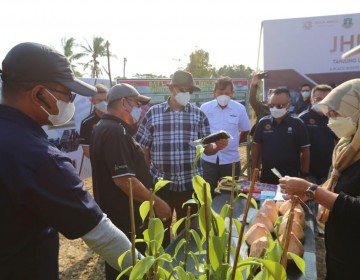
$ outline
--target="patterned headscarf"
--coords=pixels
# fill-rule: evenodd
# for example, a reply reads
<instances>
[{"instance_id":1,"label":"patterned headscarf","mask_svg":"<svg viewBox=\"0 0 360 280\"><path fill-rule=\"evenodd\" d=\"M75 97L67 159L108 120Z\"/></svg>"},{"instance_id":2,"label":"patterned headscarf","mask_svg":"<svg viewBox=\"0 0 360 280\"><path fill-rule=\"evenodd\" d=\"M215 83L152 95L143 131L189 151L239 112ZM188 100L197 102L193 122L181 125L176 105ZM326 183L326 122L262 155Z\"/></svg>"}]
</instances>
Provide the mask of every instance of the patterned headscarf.
<instances>
[{"instance_id":1,"label":"patterned headscarf","mask_svg":"<svg viewBox=\"0 0 360 280\"><path fill-rule=\"evenodd\" d=\"M342 137L334 148L332 159L332 171L328 180L323 185L324 188L333 192L335 187L342 172L351 165L360 159L360 128L359 124L360 110L360 79L355 79L345 82L332 90L318 105L325 115L330 111L335 111L343 117L350 117L356 125L356 131L354 135L350 137ZM321 222L326 222L329 212L323 208L319 207L319 217Z\"/></svg>"}]
</instances>

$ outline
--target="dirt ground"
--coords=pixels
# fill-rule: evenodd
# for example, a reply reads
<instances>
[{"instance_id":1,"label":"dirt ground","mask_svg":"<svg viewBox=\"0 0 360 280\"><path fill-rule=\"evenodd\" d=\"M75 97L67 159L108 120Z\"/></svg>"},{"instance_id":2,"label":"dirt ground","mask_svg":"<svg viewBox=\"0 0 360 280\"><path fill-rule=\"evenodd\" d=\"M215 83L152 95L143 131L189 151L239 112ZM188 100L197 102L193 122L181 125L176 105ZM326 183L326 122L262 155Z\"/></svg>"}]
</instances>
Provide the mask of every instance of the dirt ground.
<instances>
[{"instance_id":1,"label":"dirt ground","mask_svg":"<svg viewBox=\"0 0 360 280\"><path fill-rule=\"evenodd\" d=\"M80 239L70 241L62 236L60 234L60 248L59 261L60 279L65 280L100 280L105 279L104 268L104 262L98 255L88 248L84 242ZM324 280L326 271L325 266L325 254L324 239L321 237L316 237L316 246L317 268L318 280ZM240 154L245 162L246 156L245 147L240 147ZM85 187L91 192L91 180L85 180Z\"/></svg>"}]
</instances>

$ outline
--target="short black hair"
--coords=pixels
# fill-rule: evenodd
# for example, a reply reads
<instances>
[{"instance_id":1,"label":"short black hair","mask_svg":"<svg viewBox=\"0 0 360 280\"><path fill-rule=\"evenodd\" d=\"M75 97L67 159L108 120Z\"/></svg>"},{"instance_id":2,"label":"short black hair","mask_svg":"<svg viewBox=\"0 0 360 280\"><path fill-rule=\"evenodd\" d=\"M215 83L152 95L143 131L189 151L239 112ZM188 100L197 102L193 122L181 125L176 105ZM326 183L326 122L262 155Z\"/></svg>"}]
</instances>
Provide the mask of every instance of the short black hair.
<instances>
[{"instance_id":1,"label":"short black hair","mask_svg":"<svg viewBox=\"0 0 360 280\"><path fill-rule=\"evenodd\" d=\"M287 88L283 87L278 87L280 88L277 88L271 92L272 93L268 96L283 94L282 93L286 94L290 99L290 92Z\"/></svg>"},{"instance_id":2,"label":"short black hair","mask_svg":"<svg viewBox=\"0 0 360 280\"><path fill-rule=\"evenodd\" d=\"M300 88L300 89L304 87L309 87L311 91L312 86L310 84L306 83L305 83L301 85Z\"/></svg>"},{"instance_id":3,"label":"short black hair","mask_svg":"<svg viewBox=\"0 0 360 280\"><path fill-rule=\"evenodd\" d=\"M226 87L230 86L232 91L233 89L234 91L234 85L233 87L232 79L230 77L226 76L221 76L220 79L219 77L215 83L214 91L215 90L222 90L226 89Z\"/></svg>"}]
</instances>

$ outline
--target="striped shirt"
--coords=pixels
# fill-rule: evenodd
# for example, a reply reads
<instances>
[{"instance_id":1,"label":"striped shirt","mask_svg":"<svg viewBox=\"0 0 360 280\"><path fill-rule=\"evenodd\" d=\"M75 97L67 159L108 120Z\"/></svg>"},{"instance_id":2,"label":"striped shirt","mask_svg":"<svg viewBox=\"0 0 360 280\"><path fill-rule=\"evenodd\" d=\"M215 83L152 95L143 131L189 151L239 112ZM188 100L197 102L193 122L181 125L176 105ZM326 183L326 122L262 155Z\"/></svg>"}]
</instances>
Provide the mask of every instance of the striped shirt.
<instances>
[{"instance_id":1,"label":"striped shirt","mask_svg":"<svg viewBox=\"0 0 360 280\"><path fill-rule=\"evenodd\" d=\"M152 106L146 114L139 128L136 136L136 140L142 147L150 150L151 164L150 171L155 183L159 177L172 181L170 190L179 192L192 189L192 178L193 174L192 169L193 162L196 154L196 148L189 145L189 142L202 138L210 134L210 129L208 120L204 113L197 107L189 103L180 110L176 111L172 110L168 102ZM202 175L202 170L199 162L196 169L197 175Z\"/></svg>"}]
</instances>

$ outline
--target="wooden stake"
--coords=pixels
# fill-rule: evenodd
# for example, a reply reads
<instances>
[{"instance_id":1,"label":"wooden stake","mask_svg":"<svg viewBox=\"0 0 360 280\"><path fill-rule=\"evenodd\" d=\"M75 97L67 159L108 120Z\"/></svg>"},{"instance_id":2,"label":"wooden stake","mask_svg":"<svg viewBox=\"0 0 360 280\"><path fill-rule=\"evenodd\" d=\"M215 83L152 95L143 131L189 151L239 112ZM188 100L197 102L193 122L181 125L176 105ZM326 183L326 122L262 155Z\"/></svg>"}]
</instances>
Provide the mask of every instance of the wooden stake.
<instances>
[{"instance_id":1,"label":"wooden stake","mask_svg":"<svg viewBox=\"0 0 360 280\"><path fill-rule=\"evenodd\" d=\"M132 263L134 267L136 263L135 250L135 228L134 209L133 199L132 184L132 178L130 178L128 179L129 189L129 198L130 210L131 228L131 239L132 245L131 247Z\"/></svg>"},{"instance_id":2,"label":"wooden stake","mask_svg":"<svg viewBox=\"0 0 360 280\"><path fill-rule=\"evenodd\" d=\"M255 186L257 178L258 178L259 170L256 167L252 173L252 177L251 184L248 195L245 208L244 213L243 219L239 235L237 246L235 253L234 261L233 266L231 278L231 280L234 280L236 275L237 261L238 263L239 254L241 246L245 227L249 209L251 204L251 201Z\"/></svg>"}]
</instances>

